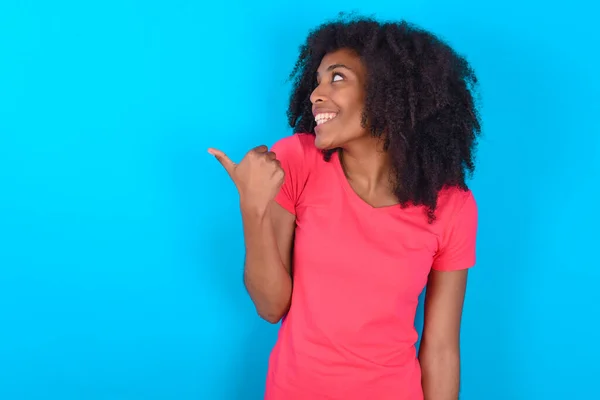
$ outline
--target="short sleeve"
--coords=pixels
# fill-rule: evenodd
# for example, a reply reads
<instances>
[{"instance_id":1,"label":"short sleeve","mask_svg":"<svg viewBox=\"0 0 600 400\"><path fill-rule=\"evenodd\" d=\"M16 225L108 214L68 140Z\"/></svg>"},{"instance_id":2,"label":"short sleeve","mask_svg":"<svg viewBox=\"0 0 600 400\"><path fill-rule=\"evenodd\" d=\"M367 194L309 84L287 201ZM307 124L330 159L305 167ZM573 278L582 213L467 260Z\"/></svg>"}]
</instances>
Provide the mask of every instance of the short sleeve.
<instances>
[{"instance_id":1,"label":"short sleeve","mask_svg":"<svg viewBox=\"0 0 600 400\"><path fill-rule=\"evenodd\" d=\"M306 172L305 153L301 139L299 134L295 134L279 140L272 146L271 150L275 153L276 157L280 162L285 174L284 182L278 194L275 198L276 202L289 212L296 215L296 207L298 200L306 182Z\"/></svg>"},{"instance_id":2,"label":"short sleeve","mask_svg":"<svg viewBox=\"0 0 600 400\"><path fill-rule=\"evenodd\" d=\"M439 250L435 256L432 268L441 271L451 271L465 269L473 267L476 261L476 240L478 225L478 211L476 202L472 193L470 191L465 195L461 196L463 200L449 217L449 223L445 228L443 233Z\"/></svg>"}]
</instances>

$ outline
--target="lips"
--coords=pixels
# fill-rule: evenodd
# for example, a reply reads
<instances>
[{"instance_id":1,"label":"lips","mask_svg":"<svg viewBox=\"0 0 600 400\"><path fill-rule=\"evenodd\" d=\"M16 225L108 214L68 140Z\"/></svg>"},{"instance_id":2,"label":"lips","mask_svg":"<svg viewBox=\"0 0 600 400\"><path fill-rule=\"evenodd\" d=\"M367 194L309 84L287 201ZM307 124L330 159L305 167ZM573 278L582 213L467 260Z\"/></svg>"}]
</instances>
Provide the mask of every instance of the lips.
<instances>
[{"instance_id":1,"label":"lips","mask_svg":"<svg viewBox=\"0 0 600 400\"><path fill-rule=\"evenodd\" d=\"M336 117L338 113L337 111L332 109L318 106L313 108L313 113L317 126L321 125L330 121Z\"/></svg>"},{"instance_id":2,"label":"lips","mask_svg":"<svg viewBox=\"0 0 600 400\"><path fill-rule=\"evenodd\" d=\"M317 125L318 126L328 122L335 118L337 115L337 113L329 112L322 112L315 114L315 121Z\"/></svg>"}]
</instances>

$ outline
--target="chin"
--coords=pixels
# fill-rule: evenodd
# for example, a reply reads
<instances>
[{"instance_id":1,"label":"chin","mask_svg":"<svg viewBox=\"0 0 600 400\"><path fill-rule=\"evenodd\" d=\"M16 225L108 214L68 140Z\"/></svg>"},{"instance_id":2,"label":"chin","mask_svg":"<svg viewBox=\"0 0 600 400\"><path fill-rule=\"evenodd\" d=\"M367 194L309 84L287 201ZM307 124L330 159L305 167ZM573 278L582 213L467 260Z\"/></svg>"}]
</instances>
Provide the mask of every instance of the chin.
<instances>
[{"instance_id":1,"label":"chin","mask_svg":"<svg viewBox=\"0 0 600 400\"><path fill-rule=\"evenodd\" d=\"M329 140L324 140L324 138L321 138L317 133L315 136L315 147L320 150L329 150L333 149L337 147L333 141Z\"/></svg>"},{"instance_id":2,"label":"chin","mask_svg":"<svg viewBox=\"0 0 600 400\"><path fill-rule=\"evenodd\" d=\"M330 150L339 147L339 145L335 139L332 135L325 134L324 132L316 133L315 131L315 146L320 150Z\"/></svg>"}]
</instances>

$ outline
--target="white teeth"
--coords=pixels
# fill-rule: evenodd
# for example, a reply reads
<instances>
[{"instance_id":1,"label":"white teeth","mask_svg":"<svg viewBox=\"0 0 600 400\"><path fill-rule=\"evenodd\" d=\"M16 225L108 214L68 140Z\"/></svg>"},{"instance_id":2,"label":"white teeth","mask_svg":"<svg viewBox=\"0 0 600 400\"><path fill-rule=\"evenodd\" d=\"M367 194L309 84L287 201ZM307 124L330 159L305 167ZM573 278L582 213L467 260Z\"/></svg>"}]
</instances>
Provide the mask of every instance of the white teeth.
<instances>
[{"instance_id":1,"label":"white teeth","mask_svg":"<svg viewBox=\"0 0 600 400\"><path fill-rule=\"evenodd\" d=\"M315 116L315 120L317 125L320 125L331 120L331 119L335 118L337 114L335 113L320 113Z\"/></svg>"}]
</instances>

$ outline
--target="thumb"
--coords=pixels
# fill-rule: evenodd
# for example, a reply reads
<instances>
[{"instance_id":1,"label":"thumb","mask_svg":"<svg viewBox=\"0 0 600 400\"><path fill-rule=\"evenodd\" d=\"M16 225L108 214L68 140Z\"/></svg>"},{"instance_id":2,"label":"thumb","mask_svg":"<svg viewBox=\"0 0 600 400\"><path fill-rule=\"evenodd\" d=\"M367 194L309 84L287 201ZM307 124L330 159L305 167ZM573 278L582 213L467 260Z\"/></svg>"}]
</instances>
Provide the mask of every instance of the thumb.
<instances>
[{"instance_id":1,"label":"thumb","mask_svg":"<svg viewBox=\"0 0 600 400\"><path fill-rule=\"evenodd\" d=\"M209 154L213 155L221 164L225 169L229 175L233 178L233 172L236 166L236 164L223 152L217 149L211 148L208 149Z\"/></svg>"}]
</instances>

